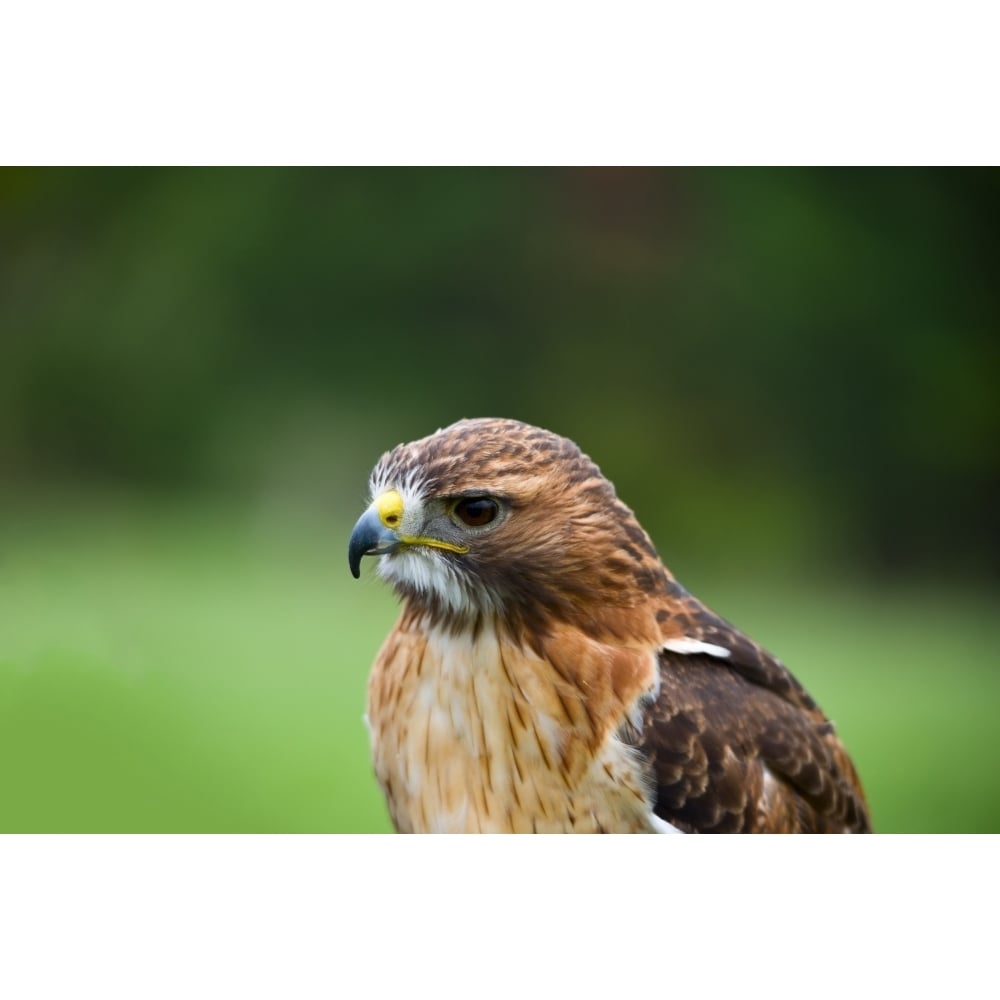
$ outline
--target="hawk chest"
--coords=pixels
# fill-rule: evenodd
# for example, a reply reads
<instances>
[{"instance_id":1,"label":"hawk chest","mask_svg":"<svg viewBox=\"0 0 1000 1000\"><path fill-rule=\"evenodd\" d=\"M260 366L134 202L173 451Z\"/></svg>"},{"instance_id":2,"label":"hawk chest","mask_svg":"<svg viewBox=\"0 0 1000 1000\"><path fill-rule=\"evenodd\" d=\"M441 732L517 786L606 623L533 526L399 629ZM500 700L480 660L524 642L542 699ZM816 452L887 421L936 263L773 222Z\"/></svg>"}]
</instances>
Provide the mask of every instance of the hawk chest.
<instances>
[{"instance_id":1,"label":"hawk chest","mask_svg":"<svg viewBox=\"0 0 1000 1000\"><path fill-rule=\"evenodd\" d=\"M649 801L638 761L614 735L588 724L585 710L573 710L585 693L570 691L544 660L490 632L459 636L436 630L396 628L380 651L370 680L368 711L374 769L386 796L393 822L399 832L651 832Z\"/></svg>"}]
</instances>

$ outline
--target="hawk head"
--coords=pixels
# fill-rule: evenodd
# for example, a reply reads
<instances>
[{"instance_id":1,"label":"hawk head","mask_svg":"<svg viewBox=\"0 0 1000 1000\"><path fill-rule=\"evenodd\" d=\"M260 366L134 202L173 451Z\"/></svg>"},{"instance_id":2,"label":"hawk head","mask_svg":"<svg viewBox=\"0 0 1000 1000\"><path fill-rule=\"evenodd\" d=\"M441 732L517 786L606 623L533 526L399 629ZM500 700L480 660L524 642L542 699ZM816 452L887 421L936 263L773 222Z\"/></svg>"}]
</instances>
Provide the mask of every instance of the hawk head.
<instances>
[{"instance_id":1,"label":"hawk head","mask_svg":"<svg viewBox=\"0 0 1000 1000\"><path fill-rule=\"evenodd\" d=\"M371 503L354 528L349 545L349 566L357 578L363 555L380 555L379 572L401 596L436 619L457 628L470 626L486 617L515 630L543 619L584 622L588 632L602 625L615 631L615 613L640 606L651 590L663 587L668 578L650 540L599 469L570 439L511 419L462 420L421 440L401 445L383 455L373 471L370 484Z\"/></svg>"}]
</instances>

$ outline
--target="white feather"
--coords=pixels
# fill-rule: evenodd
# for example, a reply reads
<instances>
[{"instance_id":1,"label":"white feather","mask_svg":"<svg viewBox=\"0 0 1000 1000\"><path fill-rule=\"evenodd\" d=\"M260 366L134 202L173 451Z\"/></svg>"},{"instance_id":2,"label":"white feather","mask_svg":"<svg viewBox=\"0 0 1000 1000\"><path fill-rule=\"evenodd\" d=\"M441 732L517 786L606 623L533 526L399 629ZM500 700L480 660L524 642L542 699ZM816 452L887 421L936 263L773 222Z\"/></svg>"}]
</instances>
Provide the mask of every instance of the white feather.
<instances>
[{"instance_id":1,"label":"white feather","mask_svg":"<svg viewBox=\"0 0 1000 1000\"><path fill-rule=\"evenodd\" d=\"M501 611L501 602L485 587L473 588L463 573L451 564L450 558L431 547L414 544L379 558L377 570L382 578L391 583L396 582L422 593L436 597L449 609L461 615L493 614Z\"/></svg>"},{"instance_id":2,"label":"white feather","mask_svg":"<svg viewBox=\"0 0 1000 1000\"><path fill-rule=\"evenodd\" d=\"M720 658L727 658L731 656L731 651L721 646L688 637L671 639L663 643L662 649L686 655L699 654L704 654Z\"/></svg>"},{"instance_id":3,"label":"white feather","mask_svg":"<svg viewBox=\"0 0 1000 1000\"><path fill-rule=\"evenodd\" d=\"M685 832L651 812L649 815L649 821L653 832L659 834L682 834Z\"/></svg>"}]
</instances>

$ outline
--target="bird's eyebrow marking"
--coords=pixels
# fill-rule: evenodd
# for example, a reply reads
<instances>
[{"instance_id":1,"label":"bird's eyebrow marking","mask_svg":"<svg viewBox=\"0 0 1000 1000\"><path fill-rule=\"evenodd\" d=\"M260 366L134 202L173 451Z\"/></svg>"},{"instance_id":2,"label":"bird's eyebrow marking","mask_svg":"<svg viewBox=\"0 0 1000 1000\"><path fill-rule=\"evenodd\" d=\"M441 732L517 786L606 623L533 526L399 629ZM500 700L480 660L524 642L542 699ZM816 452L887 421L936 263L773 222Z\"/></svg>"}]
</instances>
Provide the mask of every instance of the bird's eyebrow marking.
<instances>
[{"instance_id":1,"label":"bird's eyebrow marking","mask_svg":"<svg viewBox=\"0 0 1000 1000\"><path fill-rule=\"evenodd\" d=\"M732 655L730 650L721 646L685 636L680 638L672 639L663 642L662 649L681 654L704 654L720 658L728 658Z\"/></svg>"},{"instance_id":2,"label":"bird's eyebrow marking","mask_svg":"<svg viewBox=\"0 0 1000 1000\"><path fill-rule=\"evenodd\" d=\"M452 491L440 494L437 499L447 502L463 499L472 499L485 498L494 499L510 505L511 500L510 495L504 492L486 487L470 487L472 488Z\"/></svg>"}]
</instances>

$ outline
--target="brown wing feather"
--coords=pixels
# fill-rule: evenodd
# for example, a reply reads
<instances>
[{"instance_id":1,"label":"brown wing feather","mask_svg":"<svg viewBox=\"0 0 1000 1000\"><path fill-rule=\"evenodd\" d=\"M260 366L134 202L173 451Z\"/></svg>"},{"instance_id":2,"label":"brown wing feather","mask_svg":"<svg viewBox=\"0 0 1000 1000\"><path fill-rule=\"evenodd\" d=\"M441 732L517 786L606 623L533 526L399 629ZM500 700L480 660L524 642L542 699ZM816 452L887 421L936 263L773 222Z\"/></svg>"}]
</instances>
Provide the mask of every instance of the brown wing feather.
<instances>
[{"instance_id":1,"label":"brown wing feather","mask_svg":"<svg viewBox=\"0 0 1000 1000\"><path fill-rule=\"evenodd\" d=\"M870 832L870 822L858 776L832 725L783 664L686 593L671 596L672 616L667 630L721 646L731 651L730 658L662 652L660 656L661 687L657 700L647 708L637 744L648 760L655 791L655 814L685 830L704 832Z\"/></svg>"}]
</instances>

